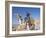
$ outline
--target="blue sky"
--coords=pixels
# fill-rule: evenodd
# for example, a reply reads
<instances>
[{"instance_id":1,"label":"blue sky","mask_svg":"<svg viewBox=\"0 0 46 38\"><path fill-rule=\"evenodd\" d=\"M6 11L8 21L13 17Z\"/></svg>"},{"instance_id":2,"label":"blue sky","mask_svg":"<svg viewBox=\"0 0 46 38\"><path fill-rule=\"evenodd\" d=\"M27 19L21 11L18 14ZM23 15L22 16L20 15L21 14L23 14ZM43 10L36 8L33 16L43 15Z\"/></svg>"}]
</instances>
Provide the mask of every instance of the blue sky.
<instances>
[{"instance_id":1,"label":"blue sky","mask_svg":"<svg viewBox=\"0 0 46 38\"><path fill-rule=\"evenodd\" d=\"M17 13L22 15L23 18L27 16L25 15L28 13L30 13L33 18L35 19L39 19L40 15L40 8L36 8L28 7L12 7L12 24L17 24L18 23L16 17L16 15Z\"/></svg>"}]
</instances>

